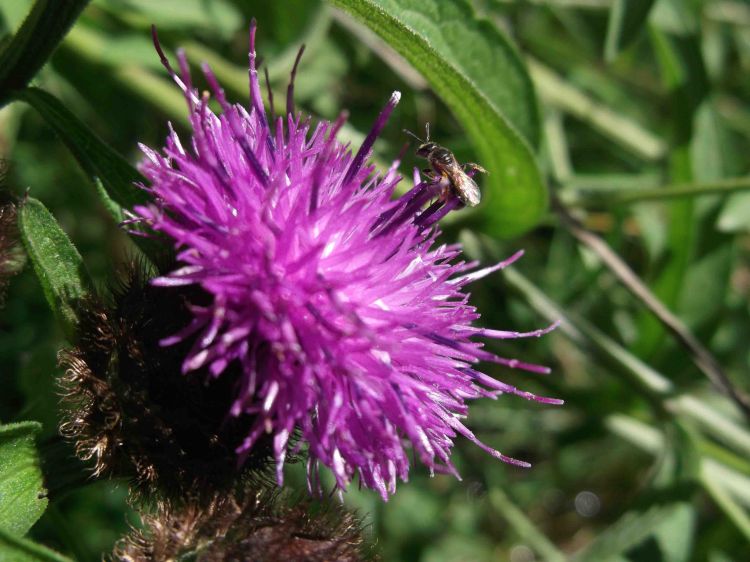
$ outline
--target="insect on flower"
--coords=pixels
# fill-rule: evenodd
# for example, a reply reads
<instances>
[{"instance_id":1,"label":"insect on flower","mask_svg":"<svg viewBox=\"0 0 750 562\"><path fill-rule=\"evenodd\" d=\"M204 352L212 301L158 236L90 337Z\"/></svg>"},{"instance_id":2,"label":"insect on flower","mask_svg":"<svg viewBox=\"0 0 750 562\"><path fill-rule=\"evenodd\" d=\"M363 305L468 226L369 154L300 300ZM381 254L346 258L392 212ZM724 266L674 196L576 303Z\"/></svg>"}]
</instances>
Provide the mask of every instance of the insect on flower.
<instances>
[{"instance_id":1,"label":"insect on flower","mask_svg":"<svg viewBox=\"0 0 750 562\"><path fill-rule=\"evenodd\" d=\"M411 135L421 143L416 152L416 155L427 159L432 169L424 171L427 176L439 180L444 178L447 182L441 198L445 199L449 198L452 191L465 206L474 207L480 203L481 193L476 183L469 174L473 174L477 172L488 173L484 168L474 163L467 163L461 166L451 151L444 147L430 140L429 123L426 124L426 140L422 140L410 131L404 130L407 134Z\"/></svg>"}]
</instances>

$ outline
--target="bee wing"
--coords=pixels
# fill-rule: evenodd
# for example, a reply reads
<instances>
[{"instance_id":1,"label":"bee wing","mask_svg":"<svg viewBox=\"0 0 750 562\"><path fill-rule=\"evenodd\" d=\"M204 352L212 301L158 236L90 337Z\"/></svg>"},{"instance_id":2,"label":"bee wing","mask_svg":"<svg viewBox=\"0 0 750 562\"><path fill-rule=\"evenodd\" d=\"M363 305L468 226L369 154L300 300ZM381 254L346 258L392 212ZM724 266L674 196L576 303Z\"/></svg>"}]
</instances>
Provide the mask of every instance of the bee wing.
<instances>
[{"instance_id":1,"label":"bee wing","mask_svg":"<svg viewBox=\"0 0 750 562\"><path fill-rule=\"evenodd\" d=\"M457 195L466 206L473 207L479 205L481 198L481 193L478 186L474 180L466 174L461 172L454 175L452 179Z\"/></svg>"}]
</instances>

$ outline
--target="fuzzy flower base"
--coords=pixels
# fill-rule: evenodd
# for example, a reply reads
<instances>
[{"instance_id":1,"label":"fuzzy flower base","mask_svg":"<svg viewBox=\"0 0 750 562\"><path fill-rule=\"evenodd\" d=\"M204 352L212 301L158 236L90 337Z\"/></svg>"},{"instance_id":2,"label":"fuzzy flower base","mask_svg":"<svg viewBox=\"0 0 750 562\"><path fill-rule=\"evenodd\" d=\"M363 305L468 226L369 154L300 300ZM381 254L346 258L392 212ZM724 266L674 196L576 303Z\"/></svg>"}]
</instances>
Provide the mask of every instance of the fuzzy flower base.
<instances>
[{"instance_id":1,"label":"fuzzy flower base","mask_svg":"<svg viewBox=\"0 0 750 562\"><path fill-rule=\"evenodd\" d=\"M189 501L178 507L160 503L154 513L142 517L144 529L135 530L118 543L110 560L124 562L158 562L168 560L193 560L197 562L267 562L284 561L309 562L355 562L370 558L370 549L363 539L362 522L339 505L313 504L308 501L292 504L262 483L253 482L241 493L229 495L218 494L205 504Z\"/></svg>"},{"instance_id":2,"label":"fuzzy flower base","mask_svg":"<svg viewBox=\"0 0 750 562\"><path fill-rule=\"evenodd\" d=\"M184 53L178 52L180 73L173 71L156 42L162 61L187 98L193 134L187 145L172 130L162 152L142 147L146 157L141 166L154 204L134 208L134 218L173 242L182 266L152 282L163 287L198 285L213 297L210 305L192 305L193 321L161 343L167 347L197 334L196 342L183 362L184 374L207 367L212 377L221 378L230 364L240 363L243 374L229 415L250 414L256 420L238 451L243 459L265 434L272 436L279 483L293 432L298 428L309 457L308 472L310 488L317 489L319 464L331 468L339 488L345 488L356 474L364 486L377 490L385 499L395 491L397 480L408 480L410 447L431 471L456 472L449 458L455 437L464 436L504 462L528 466L481 443L462 421L467 414L467 400L509 393L546 403L561 403L518 390L475 369L480 360L541 373L548 369L490 354L476 338L503 339L542 335L546 330L522 333L475 328L479 315L464 292L466 285L514 262L520 254L484 270L461 260L459 245L438 244L438 220L463 203L447 189L446 178L421 178L415 170L415 188L394 200L398 162L382 173L366 163L374 143L400 98L398 91L393 94L356 154L335 139L344 119L314 125L295 114L290 99L285 117L267 119L255 65L255 23L250 29L250 106L230 105L207 64L201 69L223 113L216 115L193 85Z\"/></svg>"},{"instance_id":3,"label":"fuzzy flower base","mask_svg":"<svg viewBox=\"0 0 750 562\"><path fill-rule=\"evenodd\" d=\"M0 160L0 307L4 306L6 289L11 278L22 270L25 264L26 256L20 240L17 224L17 208L15 202L11 196L3 190L3 165Z\"/></svg>"},{"instance_id":4,"label":"fuzzy flower base","mask_svg":"<svg viewBox=\"0 0 750 562\"><path fill-rule=\"evenodd\" d=\"M211 298L196 286L168 289L148 284L149 272L138 264L132 264L107 301L92 296L80 302L77 346L59 352L59 361L66 373L61 380L63 421L60 433L74 441L79 458L94 461L94 476L127 477L137 497L159 491L159 496L179 500L189 495L209 496L216 491L232 487L239 474L235 452L252 426L252 416L226 416L234 400L234 388L242 374L239 365L233 365L210 385L203 384L209 373L198 371L188 378L181 373L181 364L191 345L190 339L164 349L159 342L189 322L191 317L186 302L210 302ZM272 463L270 441L267 437L256 446L243 469L266 471Z\"/></svg>"},{"instance_id":5,"label":"fuzzy flower base","mask_svg":"<svg viewBox=\"0 0 750 562\"><path fill-rule=\"evenodd\" d=\"M300 562L353 562L370 559L370 548L362 538L362 522L341 506L328 503L316 504L306 501L293 504L262 482L249 482L244 492L233 494L216 494L207 504L188 501L177 507L168 503L159 503L154 513L142 516L143 528L134 530L117 544L110 560L124 562L150 562L162 560L194 560L198 562L275 562L281 560Z\"/></svg>"}]
</instances>

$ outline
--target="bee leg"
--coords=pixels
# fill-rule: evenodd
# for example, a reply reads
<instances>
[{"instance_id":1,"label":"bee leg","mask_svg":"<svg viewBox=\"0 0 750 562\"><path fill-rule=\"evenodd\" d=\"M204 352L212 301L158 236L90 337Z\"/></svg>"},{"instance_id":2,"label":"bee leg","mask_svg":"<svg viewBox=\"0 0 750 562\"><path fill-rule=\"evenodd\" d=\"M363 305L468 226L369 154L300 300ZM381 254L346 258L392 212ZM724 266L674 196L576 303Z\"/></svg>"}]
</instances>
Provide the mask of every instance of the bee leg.
<instances>
[{"instance_id":1,"label":"bee leg","mask_svg":"<svg viewBox=\"0 0 750 562\"><path fill-rule=\"evenodd\" d=\"M464 163L463 167L465 171L470 177L474 175L478 172L478 173L489 174L489 172L481 166L475 163Z\"/></svg>"},{"instance_id":2,"label":"bee leg","mask_svg":"<svg viewBox=\"0 0 750 562\"><path fill-rule=\"evenodd\" d=\"M431 181L438 179L439 175L434 172L435 171L430 168L426 168L422 170L423 175L429 179Z\"/></svg>"}]
</instances>

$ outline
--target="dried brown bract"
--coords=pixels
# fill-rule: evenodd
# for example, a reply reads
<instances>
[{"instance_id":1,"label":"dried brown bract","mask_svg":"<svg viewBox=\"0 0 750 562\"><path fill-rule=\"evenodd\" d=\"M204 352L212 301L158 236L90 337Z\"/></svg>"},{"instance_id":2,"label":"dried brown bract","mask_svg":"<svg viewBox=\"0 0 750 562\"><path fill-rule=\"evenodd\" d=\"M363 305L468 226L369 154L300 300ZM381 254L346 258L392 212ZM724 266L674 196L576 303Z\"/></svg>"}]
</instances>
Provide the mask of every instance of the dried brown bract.
<instances>
[{"instance_id":1,"label":"dried brown bract","mask_svg":"<svg viewBox=\"0 0 750 562\"><path fill-rule=\"evenodd\" d=\"M20 238L17 223L17 208L13 197L3 189L7 165L0 159L0 308L4 305L5 295L10 278L21 271L25 264L26 256Z\"/></svg>"},{"instance_id":2,"label":"dried brown bract","mask_svg":"<svg viewBox=\"0 0 750 562\"><path fill-rule=\"evenodd\" d=\"M262 484L248 486L238 495L217 495L201 508L198 503L190 502L177 509L161 503L154 514L143 517L144 530L136 530L119 542L111 559L123 562L149 562L188 559L200 562L263 562L280 561L319 562L330 561L353 562L370 557L363 538L361 521L339 505L320 504L305 500L293 505L288 504L278 492Z\"/></svg>"}]
</instances>

